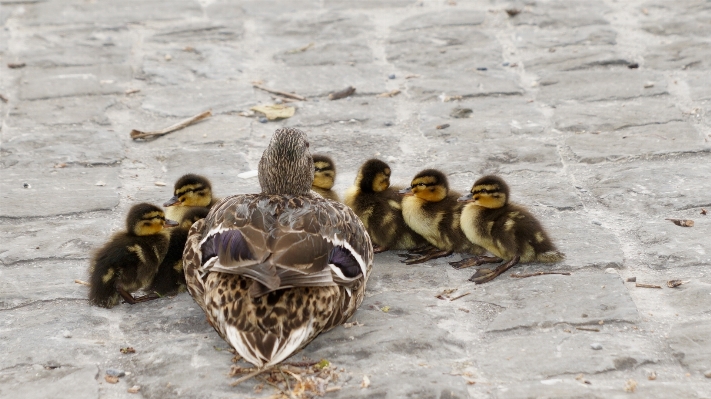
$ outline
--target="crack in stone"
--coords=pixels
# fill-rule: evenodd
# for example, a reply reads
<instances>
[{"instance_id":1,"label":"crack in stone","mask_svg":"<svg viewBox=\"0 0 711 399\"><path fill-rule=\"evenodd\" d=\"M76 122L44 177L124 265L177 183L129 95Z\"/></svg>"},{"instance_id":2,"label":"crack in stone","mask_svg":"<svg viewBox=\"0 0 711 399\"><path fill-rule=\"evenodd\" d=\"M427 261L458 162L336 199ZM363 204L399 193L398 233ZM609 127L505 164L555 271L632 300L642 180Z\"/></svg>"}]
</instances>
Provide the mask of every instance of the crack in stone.
<instances>
[{"instance_id":1,"label":"crack in stone","mask_svg":"<svg viewBox=\"0 0 711 399\"><path fill-rule=\"evenodd\" d=\"M54 298L52 299L40 300L36 300L32 301L13 307L0 309L0 312L10 311L31 306L38 304L44 303L48 303L60 301L83 302L87 302L89 299L77 298Z\"/></svg>"}]
</instances>

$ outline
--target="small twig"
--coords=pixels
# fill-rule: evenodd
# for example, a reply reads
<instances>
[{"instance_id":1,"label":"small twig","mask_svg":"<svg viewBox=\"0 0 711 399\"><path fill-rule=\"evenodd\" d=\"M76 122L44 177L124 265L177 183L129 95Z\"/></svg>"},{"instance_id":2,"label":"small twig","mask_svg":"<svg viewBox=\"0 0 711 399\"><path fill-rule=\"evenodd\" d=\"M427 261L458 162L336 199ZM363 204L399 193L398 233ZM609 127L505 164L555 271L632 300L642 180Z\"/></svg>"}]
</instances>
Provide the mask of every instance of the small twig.
<instances>
[{"instance_id":1,"label":"small twig","mask_svg":"<svg viewBox=\"0 0 711 399\"><path fill-rule=\"evenodd\" d=\"M457 300L470 294L471 294L471 292L467 292L467 293L460 295L456 297L450 299L450 302L453 301Z\"/></svg>"},{"instance_id":2,"label":"small twig","mask_svg":"<svg viewBox=\"0 0 711 399\"><path fill-rule=\"evenodd\" d=\"M291 391L290 383L289 383L288 379L282 370L281 367L279 367L277 368L280 373L286 384L288 392L289 391Z\"/></svg>"},{"instance_id":3,"label":"small twig","mask_svg":"<svg viewBox=\"0 0 711 399\"><path fill-rule=\"evenodd\" d=\"M90 283L87 282L82 280L76 279L73 281L77 284L83 285L86 286L90 286Z\"/></svg>"},{"instance_id":4,"label":"small twig","mask_svg":"<svg viewBox=\"0 0 711 399\"><path fill-rule=\"evenodd\" d=\"M347 88L337 92L332 93L328 95L329 100L336 100L348 97L355 93L356 89L351 86L347 87Z\"/></svg>"},{"instance_id":5,"label":"small twig","mask_svg":"<svg viewBox=\"0 0 711 399\"><path fill-rule=\"evenodd\" d=\"M641 283L636 283L635 286L641 288L654 288L661 289L662 287L658 285Z\"/></svg>"},{"instance_id":6,"label":"small twig","mask_svg":"<svg viewBox=\"0 0 711 399\"><path fill-rule=\"evenodd\" d=\"M395 89L389 92L379 94L377 97L385 98L386 97L393 97L399 94L400 94L401 91L399 89Z\"/></svg>"},{"instance_id":7,"label":"small twig","mask_svg":"<svg viewBox=\"0 0 711 399\"><path fill-rule=\"evenodd\" d=\"M567 275L571 275L571 273L569 272L551 272L542 271L538 272L523 274L519 274L513 273L509 276L515 278L526 278L535 276L548 275L554 274Z\"/></svg>"},{"instance_id":8,"label":"small twig","mask_svg":"<svg viewBox=\"0 0 711 399\"><path fill-rule=\"evenodd\" d=\"M679 286L687 283L691 281L684 281L676 279L674 280L667 281L666 285L670 288L675 288Z\"/></svg>"},{"instance_id":9,"label":"small twig","mask_svg":"<svg viewBox=\"0 0 711 399\"><path fill-rule=\"evenodd\" d=\"M664 220L668 220L674 223L675 225L683 227L692 227L694 226L694 222L693 220L683 219L672 219L668 218Z\"/></svg>"},{"instance_id":10,"label":"small twig","mask_svg":"<svg viewBox=\"0 0 711 399\"><path fill-rule=\"evenodd\" d=\"M283 363L284 366L301 367L310 367L315 365L319 363L319 361L303 361L301 362L297 362Z\"/></svg>"},{"instance_id":11,"label":"small twig","mask_svg":"<svg viewBox=\"0 0 711 399\"><path fill-rule=\"evenodd\" d=\"M7 103L9 101L7 97L6 97L2 94L0 94L0 100L1 100L5 103Z\"/></svg>"},{"instance_id":12,"label":"small twig","mask_svg":"<svg viewBox=\"0 0 711 399\"><path fill-rule=\"evenodd\" d=\"M258 84L253 84L253 87L270 93L279 95L285 97L294 99L302 101L308 101L305 97L292 93L285 92L277 90L270 89L265 87Z\"/></svg>"},{"instance_id":13,"label":"small twig","mask_svg":"<svg viewBox=\"0 0 711 399\"><path fill-rule=\"evenodd\" d=\"M329 387L325 389L325 391L326 393L331 392L339 391L343 388L340 386L332 386L334 387Z\"/></svg>"},{"instance_id":14,"label":"small twig","mask_svg":"<svg viewBox=\"0 0 711 399\"><path fill-rule=\"evenodd\" d=\"M136 130L135 129L131 131L130 135L133 140L142 139L150 137L157 137L179 130L188 126L196 122L211 116L211 111L205 111L205 112L179 122L173 125L161 130L152 132L144 132Z\"/></svg>"},{"instance_id":15,"label":"small twig","mask_svg":"<svg viewBox=\"0 0 711 399\"><path fill-rule=\"evenodd\" d=\"M22 62L24 63L9 63L7 64L8 68L13 69L17 69L22 68L26 66L26 63Z\"/></svg>"},{"instance_id":16,"label":"small twig","mask_svg":"<svg viewBox=\"0 0 711 399\"><path fill-rule=\"evenodd\" d=\"M274 383L270 382L268 379L264 378L260 378L259 380L273 387L279 391L282 395L289 396L286 391L285 391L280 387Z\"/></svg>"},{"instance_id":17,"label":"small twig","mask_svg":"<svg viewBox=\"0 0 711 399\"><path fill-rule=\"evenodd\" d=\"M304 52L314 46L314 43L312 42L302 47L294 50L290 50L285 53L289 54L292 54Z\"/></svg>"},{"instance_id":18,"label":"small twig","mask_svg":"<svg viewBox=\"0 0 711 399\"><path fill-rule=\"evenodd\" d=\"M242 377L235 381L230 384L233 387L238 385L245 381L246 381L254 377L269 371L275 367L273 366L269 366L269 367L259 370L254 371L243 377Z\"/></svg>"},{"instance_id":19,"label":"small twig","mask_svg":"<svg viewBox=\"0 0 711 399\"><path fill-rule=\"evenodd\" d=\"M594 328L576 327L577 330L587 331L598 332L601 330Z\"/></svg>"}]
</instances>

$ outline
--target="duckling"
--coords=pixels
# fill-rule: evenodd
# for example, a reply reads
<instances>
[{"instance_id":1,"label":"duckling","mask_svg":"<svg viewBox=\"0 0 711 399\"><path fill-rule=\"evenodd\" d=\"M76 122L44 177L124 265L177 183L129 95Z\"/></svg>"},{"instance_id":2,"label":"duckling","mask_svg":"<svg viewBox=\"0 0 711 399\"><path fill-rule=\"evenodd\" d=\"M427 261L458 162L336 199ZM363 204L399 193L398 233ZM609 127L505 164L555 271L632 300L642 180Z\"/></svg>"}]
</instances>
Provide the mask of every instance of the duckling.
<instances>
[{"instance_id":1,"label":"duckling","mask_svg":"<svg viewBox=\"0 0 711 399\"><path fill-rule=\"evenodd\" d=\"M488 263L506 262L493 269L479 269L469 280L479 284L490 281L518 263L537 262L555 263L564 259L564 254L558 251L539 221L523 207L509 202L509 187L501 177L491 175L483 177L476 181L468 194L461 197L459 201L466 204L461 213L461 227L469 241L482 246L497 257L476 257L449 264L458 269Z\"/></svg>"},{"instance_id":2,"label":"duckling","mask_svg":"<svg viewBox=\"0 0 711 399\"><path fill-rule=\"evenodd\" d=\"M390 186L391 169L388 164L378 159L369 159L361 167L353 185L347 191L343 202L354 210L366 227L374 244L374 252L378 253L391 249L416 249L428 244L425 239L408 227L403 217L401 204L402 198L396 190Z\"/></svg>"},{"instance_id":3,"label":"duckling","mask_svg":"<svg viewBox=\"0 0 711 399\"><path fill-rule=\"evenodd\" d=\"M320 154L313 154L314 170L314 180L311 189L323 197L335 201L340 202L338 195L332 188L335 183L336 171L335 164L330 157Z\"/></svg>"},{"instance_id":4,"label":"duckling","mask_svg":"<svg viewBox=\"0 0 711 399\"><path fill-rule=\"evenodd\" d=\"M436 248L425 252L417 251L419 256L408 256L404 263L409 264L421 263L431 259L448 256L455 252L466 252L476 254L480 254L484 252L483 248L469 241L460 228L460 216L463 205L457 201L460 194L450 191L447 178L441 171L434 169L427 169L418 173L413 179L410 186L399 192L405 196L402 200L402 214L408 226L423 237Z\"/></svg>"},{"instance_id":5,"label":"duckling","mask_svg":"<svg viewBox=\"0 0 711 399\"><path fill-rule=\"evenodd\" d=\"M166 219L162 209L154 205L146 203L141 203L133 206L129 211L126 220L126 231L118 232L100 249L95 253L90 266L90 283L89 300L93 305L110 308L117 304L120 296L130 304L141 302L155 298L148 296L135 298L129 293L148 286L152 281L168 249L169 243L168 231L163 228L178 225L174 221Z\"/></svg>"},{"instance_id":6,"label":"duckling","mask_svg":"<svg viewBox=\"0 0 711 399\"><path fill-rule=\"evenodd\" d=\"M202 176L194 174L186 174L179 178L174 185L174 196L163 204L166 209L166 216L170 219L178 221L183 220L183 214L191 207L203 207L209 209L220 200L213 197L211 184L209 180Z\"/></svg>"},{"instance_id":7,"label":"duckling","mask_svg":"<svg viewBox=\"0 0 711 399\"><path fill-rule=\"evenodd\" d=\"M185 291L185 285L186 285L182 258L189 231L192 225L199 220L204 219L207 215L210 209L203 207L190 207L183 215L183 217L178 226L170 230L170 243L165 256L159 267L155 277L149 289L161 296L172 295Z\"/></svg>"},{"instance_id":8,"label":"duckling","mask_svg":"<svg viewBox=\"0 0 711 399\"><path fill-rule=\"evenodd\" d=\"M217 332L245 359L261 369L277 364L307 344L319 334L343 323L352 316L363 300L367 281L372 269L372 243L365 227L352 210L343 204L322 198L311 191L314 167L306 135L298 129L282 128L275 132L259 163L258 176L262 193L230 196L214 206L206 218L195 223L190 230L183 259L188 290Z\"/></svg>"}]
</instances>

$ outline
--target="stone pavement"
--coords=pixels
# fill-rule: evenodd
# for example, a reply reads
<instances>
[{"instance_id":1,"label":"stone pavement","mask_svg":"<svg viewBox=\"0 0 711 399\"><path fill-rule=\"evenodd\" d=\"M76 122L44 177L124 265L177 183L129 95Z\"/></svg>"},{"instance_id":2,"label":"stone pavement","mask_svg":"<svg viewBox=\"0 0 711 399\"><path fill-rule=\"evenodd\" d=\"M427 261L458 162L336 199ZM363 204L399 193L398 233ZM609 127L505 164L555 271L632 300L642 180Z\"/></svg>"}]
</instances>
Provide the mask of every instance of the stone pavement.
<instances>
[{"instance_id":1,"label":"stone pavement","mask_svg":"<svg viewBox=\"0 0 711 399\"><path fill-rule=\"evenodd\" d=\"M240 179L237 174L254 169L273 131L282 125L298 127L309 133L313 150L333 155L340 170L336 187L341 193L351 184L360 162L377 155L391 164L395 183L405 183L424 166L444 169L456 190L466 191L481 174L498 173L511 182L513 198L539 216L568 258L552 268L572 273L520 279L503 276L481 287L466 281L474 270L452 270L446 258L407 268L393 252L377 255L365 302L354 318L363 326L335 329L319 337L294 358L327 359L343 370L335 398L711 398L711 312L710 217L699 214L702 206L711 210L711 78L711 3L702 0L506 1L331 0L252 1L198 0L0 0L0 93L8 100L0 103L0 398L198 398L265 397L275 391L254 392L255 380L230 388L230 354L187 293L136 306L122 305L110 310L88 306L86 288L73 282L86 279L90 253L122 226L125 212L136 201L167 201L174 179L187 172L209 175L219 196L258 191L257 179ZM238 114L257 104L274 102L269 93L252 88L251 82L309 97L289 120L265 123ZM210 108L213 118L150 142L131 142L129 131L159 129ZM358 89L353 97L330 102L326 95L351 85ZM116 385L103 381L107 368L128 372ZM452 296L470 293L454 302L434 297L446 288L458 288ZM694 219L693 228L678 227L664 218ZM625 281L631 276L662 289L639 288ZM516 267L516 272L548 270L549 266L532 264ZM456 108L473 110L468 118L455 118ZM666 288L670 279L689 281L678 288ZM629 379L637 381L636 392L624 392ZM136 354L120 354L120 347L134 346ZM359 387L364 374L372 381L368 388ZM394 97L377 96L396 89L402 92ZM137 395L126 391L134 384L142 387Z\"/></svg>"}]
</instances>

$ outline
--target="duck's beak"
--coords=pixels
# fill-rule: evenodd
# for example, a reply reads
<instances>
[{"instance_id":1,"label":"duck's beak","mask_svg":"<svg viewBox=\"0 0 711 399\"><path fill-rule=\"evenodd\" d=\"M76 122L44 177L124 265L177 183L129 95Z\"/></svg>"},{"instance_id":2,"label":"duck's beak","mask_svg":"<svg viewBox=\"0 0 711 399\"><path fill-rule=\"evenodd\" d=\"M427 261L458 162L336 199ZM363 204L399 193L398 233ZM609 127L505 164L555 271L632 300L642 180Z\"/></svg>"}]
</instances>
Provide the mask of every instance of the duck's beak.
<instances>
[{"instance_id":1,"label":"duck's beak","mask_svg":"<svg viewBox=\"0 0 711 399\"><path fill-rule=\"evenodd\" d=\"M165 207L173 206L175 205L181 202L178 197L178 196L174 196L171 198L162 205Z\"/></svg>"},{"instance_id":2,"label":"duck's beak","mask_svg":"<svg viewBox=\"0 0 711 399\"><path fill-rule=\"evenodd\" d=\"M468 193L468 194L462 196L458 198L457 202L472 202L473 200L473 195L472 193Z\"/></svg>"},{"instance_id":3,"label":"duck's beak","mask_svg":"<svg viewBox=\"0 0 711 399\"><path fill-rule=\"evenodd\" d=\"M404 196L410 196L414 195L412 191L412 187L408 187L398 191L398 193Z\"/></svg>"},{"instance_id":4,"label":"duck's beak","mask_svg":"<svg viewBox=\"0 0 711 399\"><path fill-rule=\"evenodd\" d=\"M166 219L164 225L165 228L174 227L179 225L180 224L176 221L168 219Z\"/></svg>"}]
</instances>

